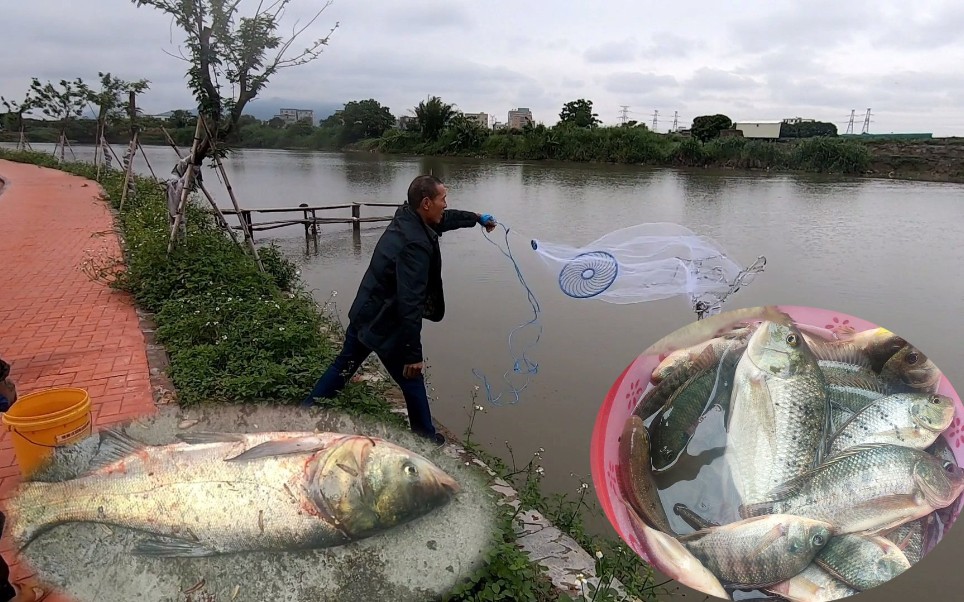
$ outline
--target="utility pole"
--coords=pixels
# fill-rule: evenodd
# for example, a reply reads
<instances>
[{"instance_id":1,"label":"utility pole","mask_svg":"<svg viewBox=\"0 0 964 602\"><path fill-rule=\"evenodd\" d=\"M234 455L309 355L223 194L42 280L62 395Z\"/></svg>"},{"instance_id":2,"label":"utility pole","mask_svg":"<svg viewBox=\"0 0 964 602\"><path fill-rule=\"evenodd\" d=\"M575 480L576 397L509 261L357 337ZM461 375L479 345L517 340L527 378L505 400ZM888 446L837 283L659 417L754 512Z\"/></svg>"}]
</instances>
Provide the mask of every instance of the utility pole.
<instances>
[{"instance_id":1,"label":"utility pole","mask_svg":"<svg viewBox=\"0 0 964 602\"><path fill-rule=\"evenodd\" d=\"M855 109L852 109L852 111L850 115L848 126L846 133L847 134L853 134L854 123L855 117Z\"/></svg>"},{"instance_id":2,"label":"utility pole","mask_svg":"<svg viewBox=\"0 0 964 602\"><path fill-rule=\"evenodd\" d=\"M674 111L674 117L672 129L671 132L676 132L678 129L678 111Z\"/></svg>"},{"instance_id":3,"label":"utility pole","mask_svg":"<svg viewBox=\"0 0 964 602\"><path fill-rule=\"evenodd\" d=\"M871 122L871 108L868 108L866 114L863 126L862 133L869 133L869 126Z\"/></svg>"},{"instance_id":4,"label":"utility pole","mask_svg":"<svg viewBox=\"0 0 964 602\"><path fill-rule=\"evenodd\" d=\"M627 121L627 115L629 107L628 105L621 105L621 109L622 109L621 113L620 118L622 124L625 125Z\"/></svg>"},{"instance_id":5,"label":"utility pole","mask_svg":"<svg viewBox=\"0 0 964 602\"><path fill-rule=\"evenodd\" d=\"M654 114L652 130L654 132L658 131L657 130L658 114L658 110L654 110Z\"/></svg>"}]
</instances>

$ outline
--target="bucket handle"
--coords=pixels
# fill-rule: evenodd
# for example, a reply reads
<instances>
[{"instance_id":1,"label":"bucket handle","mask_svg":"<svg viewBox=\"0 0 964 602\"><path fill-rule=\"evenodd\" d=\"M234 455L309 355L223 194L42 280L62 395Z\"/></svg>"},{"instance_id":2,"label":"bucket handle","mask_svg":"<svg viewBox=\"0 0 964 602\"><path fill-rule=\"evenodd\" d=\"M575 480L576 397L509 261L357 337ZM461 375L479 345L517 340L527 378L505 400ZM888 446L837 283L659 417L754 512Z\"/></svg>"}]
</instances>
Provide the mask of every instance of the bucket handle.
<instances>
[{"instance_id":1,"label":"bucket handle","mask_svg":"<svg viewBox=\"0 0 964 602\"><path fill-rule=\"evenodd\" d=\"M29 438L25 434L18 430L13 430L14 434L15 433L33 445L50 449L55 449L62 446L58 445L50 445L36 442ZM81 433L88 428L92 426L92 424L89 420L87 424L83 430L78 431L78 434Z\"/></svg>"}]
</instances>

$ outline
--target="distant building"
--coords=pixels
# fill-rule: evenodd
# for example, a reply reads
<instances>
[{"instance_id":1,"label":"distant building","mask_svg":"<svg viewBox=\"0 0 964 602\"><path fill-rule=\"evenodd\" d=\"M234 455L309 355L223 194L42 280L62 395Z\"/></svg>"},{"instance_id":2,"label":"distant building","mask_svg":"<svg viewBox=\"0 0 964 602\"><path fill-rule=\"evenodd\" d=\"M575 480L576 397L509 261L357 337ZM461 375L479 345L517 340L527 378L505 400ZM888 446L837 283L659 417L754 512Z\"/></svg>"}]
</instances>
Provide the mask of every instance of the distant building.
<instances>
[{"instance_id":1,"label":"distant building","mask_svg":"<svg viewBox=\"0 0 964 602\"><path fill-rule=\"evenodd\" d=\"M470 121L474 121L483 127L487 129L489 128L489 117L487 113L482 112L480 113L463 113L464 117Z\"/></svg>"},{"instance_id":2,"label":"distant building","mask_svg":"<svg viewBox=\"0 0 964 602\"><path fill-rule=\"evenodd\" d=\"M314 124L313 110L307 109L302 109L282 108L275 117L282 119L287 124L300 122L306 119L309 123Z\"/></svg>"},{"instance_id":3,"label":"distant building","mask_svg":"<svg viewBox=\"0 0 964 602\"><path fill-rule=\"evenodd\" d=\"M780 139L781 127L784 121L754 121L738 122L733 124L732 129L740 131L744 138L769 139Z\"/></svg>"},{"instance_id":4,"label":"distant building","mask_svg":"<svg viewBox=\"0 0 964 602\"><path fill-rule=\"evenodd\" d=\"M416 118L412 116L407 116L403 115L398 117L396 121L396 125L397 129L404 130L408 129L409 125L415 123Z\"/></svg>"},{"instance_id":5,"label":"distant building","mask_svg":"<svg viewBox=\"0 0 964 602\"><path fill-rule=\"evenodd\" d=\"M508 128L522 129L527 124L532 124L534 123L531 111L529 108L521 107L508 112Z\"/></svg>"}]
</instances>

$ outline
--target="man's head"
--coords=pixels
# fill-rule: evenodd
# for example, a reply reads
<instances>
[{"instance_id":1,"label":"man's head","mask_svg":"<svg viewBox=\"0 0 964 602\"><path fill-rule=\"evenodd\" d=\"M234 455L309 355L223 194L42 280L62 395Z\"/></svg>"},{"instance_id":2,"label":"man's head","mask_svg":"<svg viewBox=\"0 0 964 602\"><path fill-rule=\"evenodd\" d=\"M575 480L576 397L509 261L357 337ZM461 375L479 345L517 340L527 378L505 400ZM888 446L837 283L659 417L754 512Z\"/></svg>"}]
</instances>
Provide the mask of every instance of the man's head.
<instances>
[{"instance_id":1,"label":"man's head","mask_svg":"<svg viewBox=\"0 0 964 602\"><path fill-rule=\"evenodd\" d=\"M410 207L417 212L428 225L436 225L441 222L443 213L447 206L447 191L440 179L432 175L420 175L413 180L408 190L408 197L407 201Z\"/></svg>"}]
</instances>

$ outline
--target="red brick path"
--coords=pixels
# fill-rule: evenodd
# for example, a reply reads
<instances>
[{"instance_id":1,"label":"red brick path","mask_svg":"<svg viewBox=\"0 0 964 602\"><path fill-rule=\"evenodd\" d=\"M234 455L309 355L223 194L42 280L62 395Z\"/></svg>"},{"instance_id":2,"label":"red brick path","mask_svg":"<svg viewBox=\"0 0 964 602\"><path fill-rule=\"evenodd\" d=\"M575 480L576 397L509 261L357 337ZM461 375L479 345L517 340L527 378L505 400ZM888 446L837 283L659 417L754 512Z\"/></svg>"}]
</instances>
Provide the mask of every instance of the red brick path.
<instances>
[{"instance_id":1,"label":"red brick path","mask_svg":"<svg viewBox=\"0 0 964 602\"><path fill-rule=\"evenodd\" d=\"M67 386L85 388L90 394L95 428L155 411L151 388L145 340L131 297L90 279L80 266L91 257L120 256L120 248L107 202L99 198L102 191L97 183L56 170L0 160L0 267L0 356L11 365L11 374L20 395L52 387ZM20 479L9 433L0 427L0 500L6 500ZM29 574L30 568L19 564L6 534L0 542L0 552L11 567L11 579L15 581ZM44 599L48 602L69 602L69 597L55 593Z\"/></svg>"}]
</instances>

